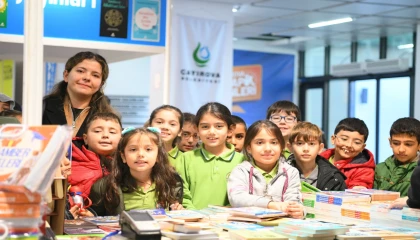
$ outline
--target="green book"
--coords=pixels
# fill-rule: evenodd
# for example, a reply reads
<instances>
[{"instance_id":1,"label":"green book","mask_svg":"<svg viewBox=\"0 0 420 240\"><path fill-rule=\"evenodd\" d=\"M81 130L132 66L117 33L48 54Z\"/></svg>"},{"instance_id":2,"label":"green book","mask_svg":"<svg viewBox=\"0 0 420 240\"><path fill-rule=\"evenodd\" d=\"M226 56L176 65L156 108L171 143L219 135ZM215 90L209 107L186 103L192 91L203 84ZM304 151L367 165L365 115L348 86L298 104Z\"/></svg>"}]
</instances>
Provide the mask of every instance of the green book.
<instances>
[{"instance_id":1,"label":"green book","mask_svg":"<svg viewBox=\"0 0 420 240\"><path fill-rule=\"evenodd\" d=\"M321 192L321 190L303 181L301 181L301 192Z\"/></svg>"}]
</instances>

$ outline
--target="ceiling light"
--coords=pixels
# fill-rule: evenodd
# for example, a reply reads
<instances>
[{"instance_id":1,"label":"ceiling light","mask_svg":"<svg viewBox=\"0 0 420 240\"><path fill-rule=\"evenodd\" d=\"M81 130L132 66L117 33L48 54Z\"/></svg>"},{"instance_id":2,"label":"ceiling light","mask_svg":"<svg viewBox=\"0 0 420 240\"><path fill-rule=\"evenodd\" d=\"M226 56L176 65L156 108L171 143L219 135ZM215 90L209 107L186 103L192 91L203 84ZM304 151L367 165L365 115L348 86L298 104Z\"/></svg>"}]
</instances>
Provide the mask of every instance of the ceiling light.
<instances>
[{"instance_id":1,"label":"ceiling light","mask_svg":"<svg viewBox=\"0 0 420 240\"><path fill-rule=\"evenodd\" d=\"M345 18L333 20L321 22L310 24L307 26L310 28L314 28L327 26L332 25L344 23L353 21L353 19L349 17Z\"/></svg>"},{"instance_id":2,"label":"ceiling light","mask_svg":"<svg viewBox=\"0 0 420 240\"><path fill-rule=\"evenodd\" d=\"M234 12L234 13L239 11L240 7L241 6L235 6L232 8L232 12Z\"/></svg>"},{"instance_id":3,"label":"ceiling light","mask_svg":"<svg viewBox=\"0 0 420 240\"><path fill-rule=\"evenodd\" d=\"M414 44L404 44L402 45L398 45L397 48L400 49L410 49L414 47Z\"/></svg>"}]
</instances>

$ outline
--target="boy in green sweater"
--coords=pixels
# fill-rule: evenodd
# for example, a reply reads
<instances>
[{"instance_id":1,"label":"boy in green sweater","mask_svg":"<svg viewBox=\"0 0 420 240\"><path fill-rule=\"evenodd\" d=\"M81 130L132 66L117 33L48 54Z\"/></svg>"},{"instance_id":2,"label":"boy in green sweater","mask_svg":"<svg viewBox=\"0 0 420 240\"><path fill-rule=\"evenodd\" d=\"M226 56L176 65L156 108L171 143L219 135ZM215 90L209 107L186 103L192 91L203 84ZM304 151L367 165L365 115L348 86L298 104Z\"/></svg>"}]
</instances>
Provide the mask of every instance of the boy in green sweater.
<instances>
[{"instance_id":1,"label":"boy in green sweater","mask_svg":"<svg viewBox=\"0 0 420 240\"><path fill-rule=\"evenodd\" d=\"M393 153L393 155L388 158L383 162L377 165L375 170L374 187L376 189L394 191L400 192L401 197L406 197L410 184L410 178L419 158L418 153L420 150L420 121L414 118L400 118L393 123L390 130L390 136L389 140ZM402 198L401 202L405 203L406 199Z\"/></svg>"}]
</instances>

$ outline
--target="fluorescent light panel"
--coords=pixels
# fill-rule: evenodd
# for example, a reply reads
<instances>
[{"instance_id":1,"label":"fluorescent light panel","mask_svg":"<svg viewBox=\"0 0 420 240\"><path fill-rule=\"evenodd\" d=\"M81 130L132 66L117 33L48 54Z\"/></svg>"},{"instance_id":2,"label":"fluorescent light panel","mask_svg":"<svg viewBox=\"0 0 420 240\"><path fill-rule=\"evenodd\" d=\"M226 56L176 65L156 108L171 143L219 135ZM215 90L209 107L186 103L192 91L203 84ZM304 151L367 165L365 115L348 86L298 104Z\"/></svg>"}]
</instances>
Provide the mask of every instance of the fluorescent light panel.
<instances>
[{"instance_id":1,"label":"fluorescent light panel","mask_svg":"<svg viewBox=\"0 0 420 240\"><path fill-rule=\"evenodd\" d=\"M414 47L414 44L402 44L404 45L400 45L396 48L401 49L410 49Z\"/></svg>"},{"instance_id":2,"label":"fluorescent light panel","mask_svg":"<svg viewBox=\"0 0 420 240\"><path fill-rule=\"evenodd\" d=\"M310 24L307 26L310 28L315 28L327 26L332 25L344 23L353 21L353 19L349 17L346 18L338 19L327 21L321 22Z\"/></svg>"}]
</instances>

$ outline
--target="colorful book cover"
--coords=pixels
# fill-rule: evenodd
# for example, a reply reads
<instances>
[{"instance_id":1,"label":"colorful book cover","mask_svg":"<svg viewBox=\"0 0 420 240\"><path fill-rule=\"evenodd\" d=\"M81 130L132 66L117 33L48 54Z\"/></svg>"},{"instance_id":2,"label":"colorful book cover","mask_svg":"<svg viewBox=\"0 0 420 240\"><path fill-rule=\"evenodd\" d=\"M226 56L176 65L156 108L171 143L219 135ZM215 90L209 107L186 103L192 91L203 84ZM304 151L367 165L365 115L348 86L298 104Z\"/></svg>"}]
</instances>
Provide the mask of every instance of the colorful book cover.
<instances>
[{"instance_id":1,"label":"colorful book cover","mask_svg":"<svg viewBox=\"0 0 420 240\"><path fill-rule=\"evenodd\" d=\"M64 228L64 233L66 234L73 235L77 235L94 234L100 234L104 235L108 233L102 230L103 229L95 228L76 228L70 227L72 228Z\"/></svg>"},{"instance_id":2,"label":"colorful book cover","mask_svg":"<svg viewBox=\"0 0 420 240\"><path fill-rule=\"evenodd\" d=\"M231 221L233 222L229 222L215 223L214 226L217 227L227 230L245 230L243 229L252 230L256 230L263 229L266 227L252 223L245 222L241 222Z\"/></svg>"},{"instance_id":3,"label":"colorful book cover","mask_svg":"<svg viewBox=\"0 0 420 240\"><path fill-rule=\"evenodd\" d=\"M240 208L230 208L229 211L232 215L243 216L256 217L260 218L273 217L280 216L284 216L288 215L286 213L279 210L270 209L257 207L242 207Z\"/></svg>"},{"instance_id":4,"label":"colorful book cover","mask_svg":"<svg viewBox=\"0 0 420 240\"><path fill-rule=\"evenodd\" d=\"M388 191L384 190L372 189L346 189L345 192L353 193L358 194L362 194L371 196L371 200L374 201L393 201L399 198L400 196L400 192Z\"/></svg>"},{"instance_id":5,"label":"colorful book cover","mask_svg":"<svg viewBox=\"0 0 420 240\"><path fill-rule=\"evenodd\" d=\"M306 182L302 181L301 182L301 191L302 193L317 192L321 192L321 190L317 188Z\"/></svg>"},{"instance_id":6,"label":"colorful book cover","mask_svg":"<svg viewBox=\"0 0 420 240\"><path fill-rule=\"evenodd\" d=\"M97 225L115 225L119 224L119 216L98 216L94 217L83 217L82 219L87 222Z\"/></svg>"},{"instance_id":7,"label":"colorful book cover","mask_svg":"<svg viewBox=\"0 0 420 240\"><path fill-rule=\"evenodd\" d=\"M318 202L322 202L330 204L339 205L341 205L346 202L370 202L371 199L369 195L365 195L359 194L349 193L342 191L325 191L317 193L316 194L316 201Z\"/></svg>"},{"instance_id":8,"label":"colorful book cover","mask_svg":"<svg viewBox=\"0 0 420 240\"><path fill-rule=\"evenodd\" d=\"M192 210L178 210L174 211L170 211L166 213L167 216L172 218L179 219L188 220L201 219L205 217L205 215L204 215Z\"/></svg>"}]
</instances>

